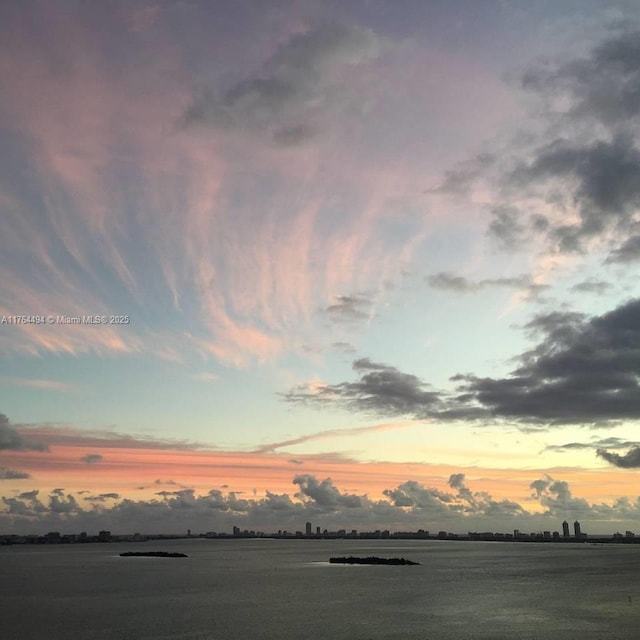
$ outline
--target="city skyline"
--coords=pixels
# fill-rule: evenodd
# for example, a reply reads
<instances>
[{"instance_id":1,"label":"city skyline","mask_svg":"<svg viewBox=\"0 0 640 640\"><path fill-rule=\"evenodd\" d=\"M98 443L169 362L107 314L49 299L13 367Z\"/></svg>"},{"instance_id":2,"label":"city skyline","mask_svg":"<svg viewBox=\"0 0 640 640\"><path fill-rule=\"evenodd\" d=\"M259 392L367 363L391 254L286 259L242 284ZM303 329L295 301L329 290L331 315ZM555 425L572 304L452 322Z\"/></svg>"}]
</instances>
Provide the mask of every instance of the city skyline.
<instances>
[{"instance_id":1,"label":"city skyline","mask_svg":"<svg viewBox=\"0 0 640 640\"><path fill-rule=\"evenodd\" d=\"M304 528L294 530L282 529L270 531L250 530L234 525L231 531L221 531L193 532L190 528L181 533L141 532L130 533L102 530L95 534L84 531L77 533L61 533L57 531L51 531L41 535L32 533L20 535L16 534L0 535L0 545L27 544L59 544L82 543L131 542L192 538L221 539L239 538L323 539L382 540L391 539L465 541L530 542L564 542L632 544L640 544L640 538L632 531L626 530L624 534L618 531L607 535L591 535L581 530L581 524L578 520L573 523L574 534L569 533L569 522L562 521L562 533L558 530L550 530L527 532L516 529L512 532L492 531L429 531L422 528L414 531L381 529L371 530L346 529L330 530L307 521Z\"/></svg>"},{"instance_id":2,"label":"city skyline","mask_svg":"<svg viewBox=\"0 0 640 640\"><path fill-rule=\"evenodd\" d=\"M640 517L637 475L640 464L640 296L636 283L640 254L640 9L634 1L567 0L560 3L391 2L289 0L224 2L140 1L40 3L28 0L0 6L0 342L0 534L89 530L184 530L253 529L311 521L325 528L507 530L515 518L525 531L549 530L551 522L589 522L589 534L633 530Z\"/></svg>"}]
</instances>

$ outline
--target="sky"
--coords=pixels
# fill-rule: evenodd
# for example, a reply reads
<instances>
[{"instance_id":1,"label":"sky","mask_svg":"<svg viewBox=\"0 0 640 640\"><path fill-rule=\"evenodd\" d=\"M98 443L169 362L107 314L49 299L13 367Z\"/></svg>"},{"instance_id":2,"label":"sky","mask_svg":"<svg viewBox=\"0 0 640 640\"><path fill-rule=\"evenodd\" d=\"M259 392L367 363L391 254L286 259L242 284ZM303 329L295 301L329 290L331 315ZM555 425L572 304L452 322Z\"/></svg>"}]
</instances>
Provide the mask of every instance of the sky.
<instances>
[{"instance_id":1,"label":"sky","mask_svg":"<svg viewBox=\"0 0 640 640\"><path fill-rule=\"evenodd\" d=\"M639 532L640 303L635 286L640 264L640 8L634 1L442 1L182 0L90 2L26 0L0 7L0 533L159 532L302 529L307 520L323 528L472 531L561 530L561 521L578 519L587 533Z\"/></svg>"}]
</instances>

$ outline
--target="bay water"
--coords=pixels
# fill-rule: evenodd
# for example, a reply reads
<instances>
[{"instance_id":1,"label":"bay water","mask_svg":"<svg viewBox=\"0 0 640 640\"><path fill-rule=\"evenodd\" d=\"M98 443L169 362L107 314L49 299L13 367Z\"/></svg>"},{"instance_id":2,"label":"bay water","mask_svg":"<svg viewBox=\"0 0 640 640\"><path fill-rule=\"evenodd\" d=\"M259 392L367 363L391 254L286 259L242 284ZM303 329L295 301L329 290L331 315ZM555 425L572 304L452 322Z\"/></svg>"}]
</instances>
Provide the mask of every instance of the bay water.
<instances>
[{"instance_id":1,"label":"bay water","mask_svg":"<svg viewBox=\"0 0 640 640\"><path fill-rule=\"evenodd\" d=\"M487 639L635 639L640 637L640 545L559 544L378 540L184 539L159 542L58 545L17 545L0 548L1 639L12 640L272 640ZM402 557L421 563L417 566L329 565L329 557L338 555ZM120 552L156 550L187 553L187 558L119 557Z\"/></svg>"}]
</instances>

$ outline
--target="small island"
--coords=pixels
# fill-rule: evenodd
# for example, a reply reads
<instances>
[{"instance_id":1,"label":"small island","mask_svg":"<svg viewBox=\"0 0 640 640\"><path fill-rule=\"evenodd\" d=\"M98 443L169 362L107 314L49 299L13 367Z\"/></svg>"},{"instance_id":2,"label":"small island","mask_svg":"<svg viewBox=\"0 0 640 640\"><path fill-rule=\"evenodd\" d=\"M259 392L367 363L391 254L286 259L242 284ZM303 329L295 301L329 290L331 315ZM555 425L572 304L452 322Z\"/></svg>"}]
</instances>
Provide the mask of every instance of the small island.
<instances>
[{"instance_id":1,"label":"small island","mask_svg":"<svg viewBox=\"0 0 640 640\"><path fill-rule=\"evenodd\" d=\"M373 556L365 557L358 557L351 556L347 557L331 557L328 562L335 564L356 564L379 565L419 565L420 563L405 559L406 558L382 558Z\"/></svg>"},{"instance_id":2,"label":"small island","mask_svg":"<svg viewBox=\"0 0 640 640\"><path fill-rule=\"evenodd\" d=\"M157 551L133 552L129 551L118 554L122 557L162 557L181 558L188 557L186 554L182 553L175 552Z\"/></svg>"}]
</instances>

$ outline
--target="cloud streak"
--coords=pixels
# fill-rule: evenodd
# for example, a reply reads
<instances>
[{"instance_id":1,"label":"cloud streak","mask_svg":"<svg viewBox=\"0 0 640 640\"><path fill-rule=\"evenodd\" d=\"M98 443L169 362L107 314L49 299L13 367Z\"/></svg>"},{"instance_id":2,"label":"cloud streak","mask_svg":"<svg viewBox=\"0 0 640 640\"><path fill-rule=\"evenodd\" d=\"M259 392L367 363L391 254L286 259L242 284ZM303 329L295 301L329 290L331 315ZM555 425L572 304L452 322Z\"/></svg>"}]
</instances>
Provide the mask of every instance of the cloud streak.
<instances>
[{"instance_id":1,"label":"cloud streak","mask_svg":"<svg viewBox=\"0 0 640 640\"><path fill-rule=\"evenodd\" d=\"M392 366L373 362L366 357L353 362L353 369L359 377L358 381L335 384L301 385L282 395L286 402L315 406L333 405L351 410L377 415L396 416L412 416L419 419L428 417L434 413L439 405L440 393L428 389L428 385L414 375L404 373Z\"/></svg>"},{"instance_id":2,"label":"cloud streak","mask_svg":"<svg viewBox=\"0 0 640 640\"><path fill-rule=\"evenodd\" d=\"M427 283L431 288L447 291L464 294L478 293L487 289L498 288L512 289L524 292L529 295L534 296L548 288L548 285L533 282L529 276L525 275L510 277L497 278L477 280L471 280L467 278L447 272L441 272L425 278Z\"/></svg>"},{"instance_id":3,"label":"cloud streak","mask_svg":"<svg viewBox=\"0 0 640 640\"><path fill-rule=\"evenodd\" d=\"M45 443L32 441L23 437L16 429L12 427L8 418L4 414L0 414L0 450L6 450L21 451L25 450L42 451L46 451L48 447Z\"/></svg>"},{"instance_id":4,"label":"cloud streak","mask_svg":"<svg viewBox=\"0 0 640 640\"><path fill-rule=\"evenodd\" d=\"M636 468L640 467L640 447L636 446L624 454L613 453L602 448L597 449L597 455L611 464L620 468Z\"/></svg>"}]
</instances>

